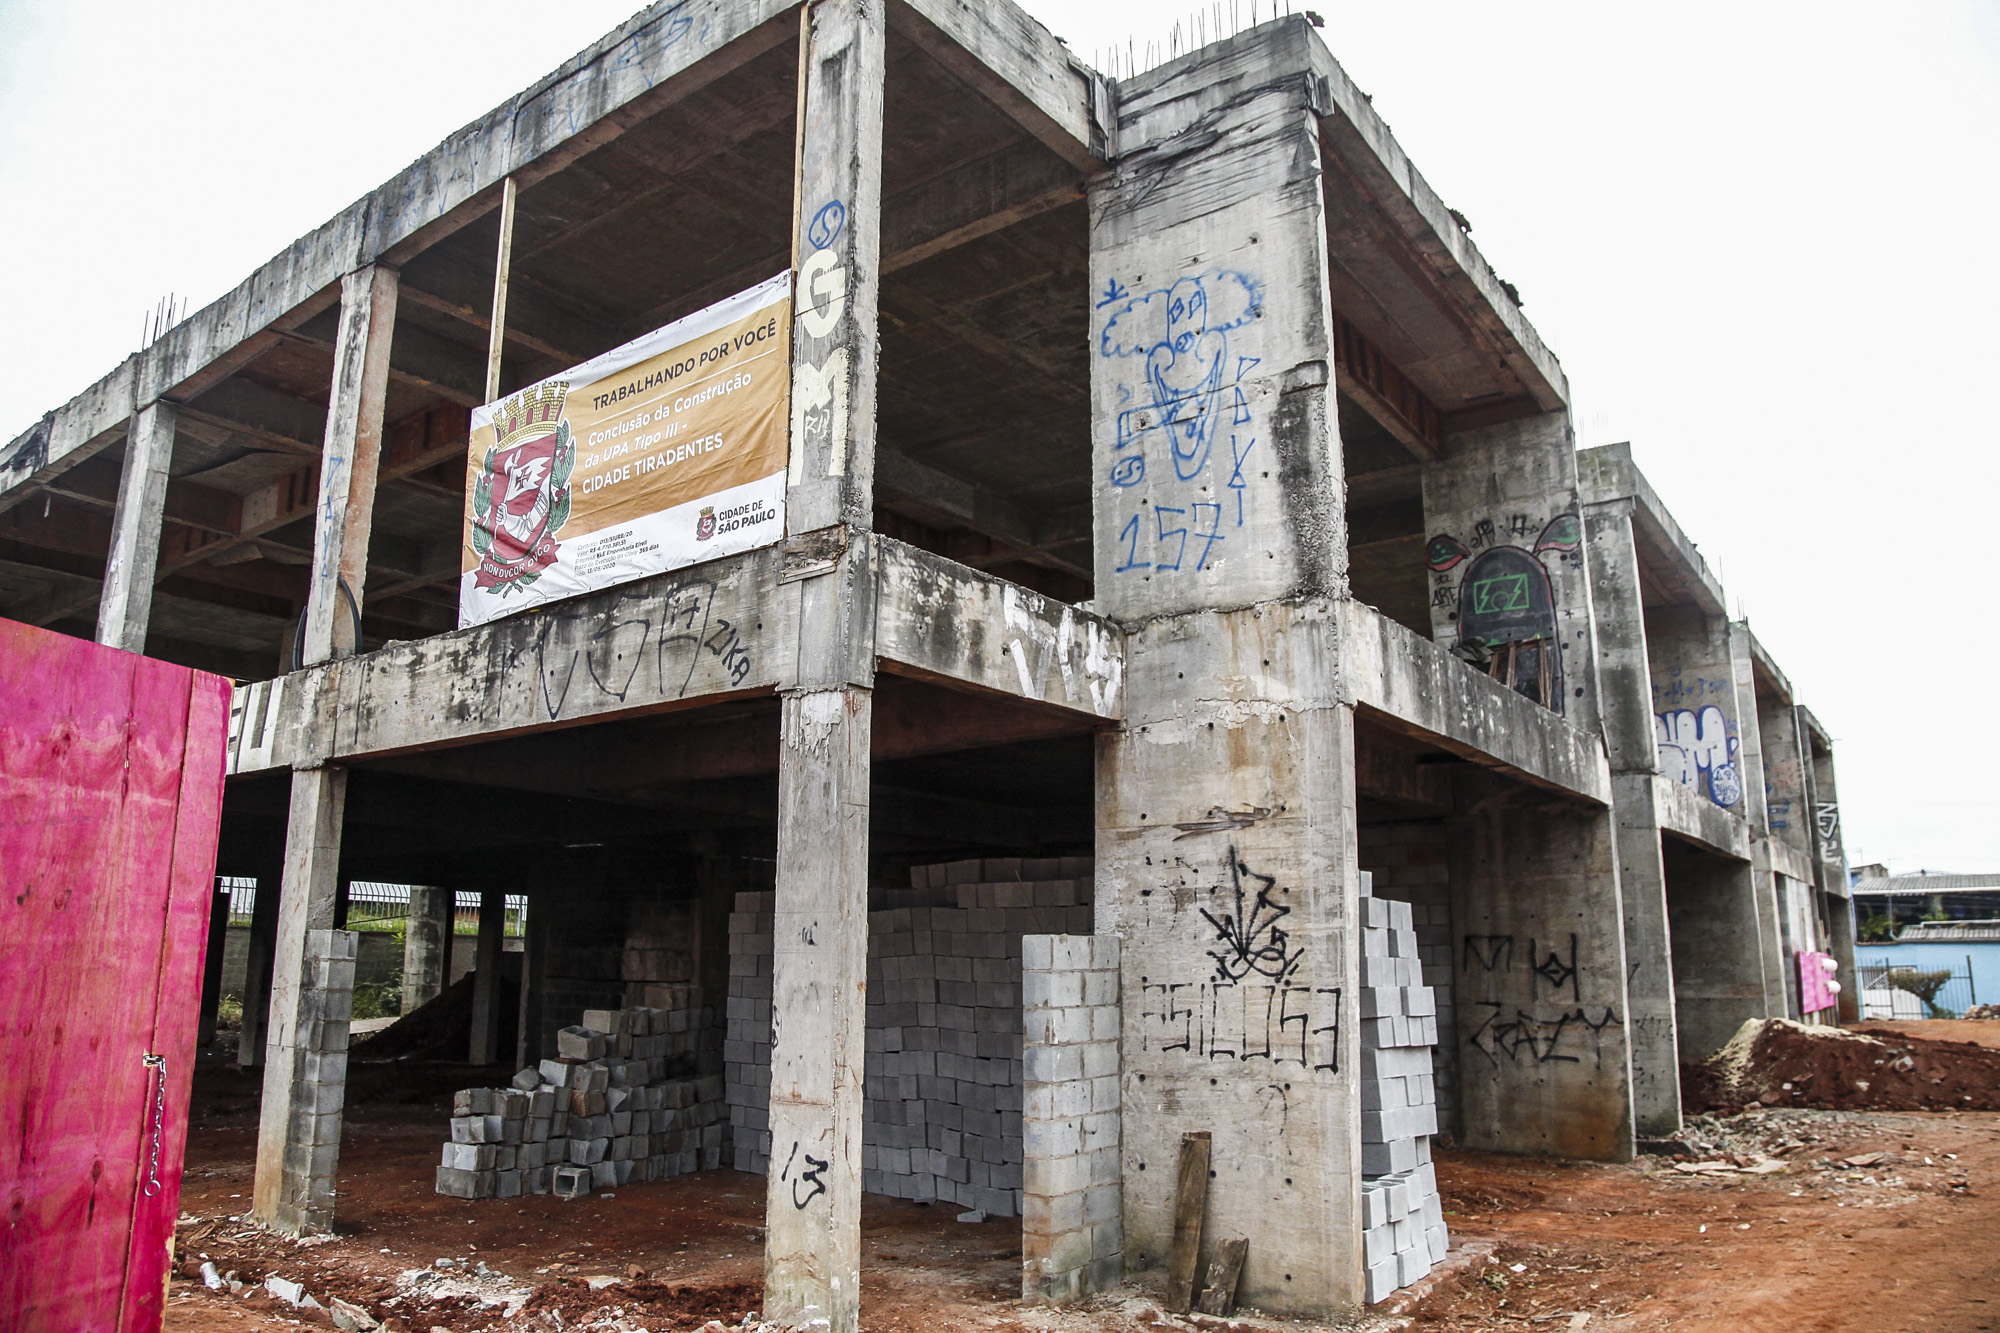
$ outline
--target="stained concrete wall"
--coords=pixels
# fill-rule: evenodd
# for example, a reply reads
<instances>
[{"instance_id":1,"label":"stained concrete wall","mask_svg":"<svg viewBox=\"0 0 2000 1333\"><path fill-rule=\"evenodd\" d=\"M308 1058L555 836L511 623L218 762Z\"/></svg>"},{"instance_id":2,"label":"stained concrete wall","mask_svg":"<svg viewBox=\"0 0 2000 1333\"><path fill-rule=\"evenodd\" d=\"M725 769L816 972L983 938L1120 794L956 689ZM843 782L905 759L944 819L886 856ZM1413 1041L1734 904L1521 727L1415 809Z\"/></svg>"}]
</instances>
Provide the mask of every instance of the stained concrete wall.
<instances>
[{"instance_id":1,"label":"stained concrete wall","mask_svg":"<svg viewBox=\"0 0 2000 1333\"><path fill-rule=\"evenodd\" d=\"M1330 365L1333 353L1319 128L1309 97L1314 45L1307 28L1274 24L1120 85L1117 162L1090 185L1095 609L1127 630L1125 727L1100 737L1097 767L1097 932L1122 938L1125 1249L1133 1268L1162 1264L1172 1235L1177 1154L1185 1131L1215 1134L1205 1237L1251 1237L1239 1298L1264 1310L1314 1313L1356 1305L1361 1297L1357 1028L1340 1003L1356 987L1353 720L1340 686L1337 599L1344 594L1345 529Z\"/></svg>"},{"instance_id":2,"label":"stained concrete wall","mask_svg":"<svg viewBox=\"0 0 2000 1333\"><path fill-rule=\"evenodd\" d=\"M1485 774L1461 773L1449 864L1453 923L1461 938L1457 998L1462 1138L1469 1147L1608 1160L1629 1159L1634 1150L1624 942L1609 814L1544 797Z\"/></svg>"}]
</instances>

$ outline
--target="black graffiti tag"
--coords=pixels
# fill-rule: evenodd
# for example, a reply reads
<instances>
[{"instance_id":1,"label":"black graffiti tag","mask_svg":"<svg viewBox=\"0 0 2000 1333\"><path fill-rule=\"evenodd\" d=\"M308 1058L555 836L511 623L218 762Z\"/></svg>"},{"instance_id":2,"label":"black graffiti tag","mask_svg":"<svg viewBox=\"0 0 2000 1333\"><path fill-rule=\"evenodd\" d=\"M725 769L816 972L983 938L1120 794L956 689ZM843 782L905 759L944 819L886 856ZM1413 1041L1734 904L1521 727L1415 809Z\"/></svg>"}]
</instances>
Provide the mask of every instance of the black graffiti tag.
<instances>
[{"instance_id":1,"label":"black graffiti tag","mask_svg":"<svg viewBox=\"0 0 2000 1333\"><path fill-rule=\"evenodd\" d=\"M1254 973L1278 981L1286 980L1300 965L1304 947L1292 949L1288 933L1277 925L1292 909L1271 900L1269 894L1278 885L1275 877L1258 874L1243 862L1232 844L1228 853L1234 911L1225 910L1220 917L1203 908L1200 913L1214 928L1222 948L1208 951L1216 966L1216 982L1238 983ZM1245 877L1257 883L1255 899L1246 906Z\"/></svg>"}]
</instances>

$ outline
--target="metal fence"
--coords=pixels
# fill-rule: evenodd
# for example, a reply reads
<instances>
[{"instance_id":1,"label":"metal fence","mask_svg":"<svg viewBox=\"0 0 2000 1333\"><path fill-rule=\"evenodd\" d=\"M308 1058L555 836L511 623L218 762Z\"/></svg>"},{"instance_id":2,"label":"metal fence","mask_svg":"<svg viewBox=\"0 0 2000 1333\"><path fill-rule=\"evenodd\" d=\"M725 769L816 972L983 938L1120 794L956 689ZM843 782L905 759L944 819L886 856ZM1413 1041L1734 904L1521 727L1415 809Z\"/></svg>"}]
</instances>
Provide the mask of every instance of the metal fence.
<instances>
[{"instance_id":1,"label":"metal fence","mask_svg":"<svg viewBox=\"0 0 2000 1333\"><path fill-rule=\"evenodd\" d=\"M346 929L368 932L394 932L408 917L411 885L355 881L349 884ZM219 877L218 887L230 893L230 926L250 926L259 885L255 878ZM454 893L453 934L476 935L481 895L476 891L461 891ZM524 935L527 904L525 895L506 895L505 935L516 939Z\"/></svg>"},{"instance_id":2,"label":"metal fence","mask_svg":"<svg viewBox=\"0 0 2000 1333\"><path fill-rule=\"evenodd\" d=\"M1971 956L1967 954L1962 965L1923 966L1906 963L1892 964L1888 959L1858 960L1864 1018L1885 1019L1955 1018L1979 1002L1974 985Z\"/></svg>"}]
</instances>

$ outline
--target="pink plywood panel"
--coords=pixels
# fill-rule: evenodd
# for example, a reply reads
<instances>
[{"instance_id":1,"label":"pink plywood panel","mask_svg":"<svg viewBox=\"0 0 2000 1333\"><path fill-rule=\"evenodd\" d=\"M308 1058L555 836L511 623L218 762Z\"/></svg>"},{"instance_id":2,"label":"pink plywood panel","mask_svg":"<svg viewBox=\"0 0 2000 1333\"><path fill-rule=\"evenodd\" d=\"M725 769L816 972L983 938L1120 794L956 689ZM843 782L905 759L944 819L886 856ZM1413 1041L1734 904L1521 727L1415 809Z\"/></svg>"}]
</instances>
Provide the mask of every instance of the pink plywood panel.
<instances>
[{"instance_id":1,"label":"pink plywood panel","mask_svg":"<svg viewBox=\"0 0 2000 1333\"><path fill-rule=\"evenodd\" d=\"M1801 1011L1808 1015L1833 1008L1837 1005L1837 993L1830 987L1836 975L1833 957L1828 953L1801 950L1797 955L1800 983Z\"/></svg>"},{"instance_id":2,"label":"pink plywood panel","mask_svg":"<svg viewBox=\"0 0 2000 1333\"><path fill-rule=\"evenodd\" d=\"M213 677L0 620L0 994L0 1208L0 1324L10 1328L157 1328L163 1257L134 1249L135 1210L145 1199L148 1247L165 1243L154 1213L162 1196L171 1227L172 1195L145 1195L155 1089L144 1056L177 1031L192 1032L208 895L183 910L175 905L180 863L204 880L212 875L220 737L187 747L190 703L199 700L201 725L216 729ZM162 1143L162 1163L180 1161L192 1040L167 1055L167 1099L181 1131ZM123 1318L127 1292L148 1272L155 1294L129 1303L137 1322ZM190 946L197 961L196 989L189 994L176 978ZM183 786L201 793L184 808ZM196 868L204 844L209 868Z\"/></svg>"},{"instance_id":3,"label":"pink plywood panel","mask_svg":"<svg viewBox=\"0 0 2000 1333\"><path fill-rule=\"evenodd\" d=\"M127 1333L150 1333L161 1326L170 1244L179 1201L210 911L215 903L215 871L224 779L230 684L219 677L189 672L185 735L171 853L169 895L149 1050L167 1056L157 1168L153 1165L148 1131L142 1130L142 1155L120 1329Z\"/></svg>"}]
</instances>

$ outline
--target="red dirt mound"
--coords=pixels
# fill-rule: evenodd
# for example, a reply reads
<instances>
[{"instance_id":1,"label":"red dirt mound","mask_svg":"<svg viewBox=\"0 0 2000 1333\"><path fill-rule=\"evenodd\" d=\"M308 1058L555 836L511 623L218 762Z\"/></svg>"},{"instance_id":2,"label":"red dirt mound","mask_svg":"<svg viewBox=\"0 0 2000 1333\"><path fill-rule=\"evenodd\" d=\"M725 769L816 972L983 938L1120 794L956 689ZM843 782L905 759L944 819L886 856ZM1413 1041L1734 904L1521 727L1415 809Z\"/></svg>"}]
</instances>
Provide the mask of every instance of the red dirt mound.
<instances>
[{"instance_id":1,"label":"red dirt mound","mask_svg":"<svg viewBox=\"0 0 2000 1333\"><path fill-rule=\"evenodd\" d=\"M1767 1106L1802 1106L1838 1110L2000 1110L2000 1050L1968 1042L1939 1041L1899 1034L1874 1035L1775 1019L1747 1021L1723 1050L1701 1065L1683 1066L1683 1102L1688 1111L1733 1110L1754 1101Z\"/></svg>"}]
</instances>

